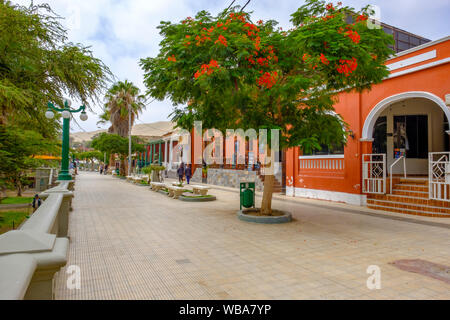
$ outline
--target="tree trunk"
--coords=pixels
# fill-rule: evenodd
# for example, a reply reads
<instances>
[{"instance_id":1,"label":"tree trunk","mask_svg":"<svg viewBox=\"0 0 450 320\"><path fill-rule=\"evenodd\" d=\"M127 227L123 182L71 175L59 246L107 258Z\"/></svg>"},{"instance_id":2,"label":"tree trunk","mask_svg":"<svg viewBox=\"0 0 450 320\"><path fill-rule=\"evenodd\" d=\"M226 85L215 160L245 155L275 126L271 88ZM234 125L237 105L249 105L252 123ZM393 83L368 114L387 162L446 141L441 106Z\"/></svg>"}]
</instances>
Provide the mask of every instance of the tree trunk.
<instances>
[{"instance_id":1,"label":"tree trunk","mask_svg":"<svg viewBox=\"0 0 450 320\"><path fill-rule=\"evenodd\" d=\"M120 161L120 175L123 176L127 176L126 169L125 159L123 158L121 158Z\"/></svg>"},{"instance_id":2,"label":"tree trunk","mask_svg":"<svg viewBox=\"0 0 450 320\"><path fill-rule=\"evenodd\" d=\"M20 177L16 182L17 192L17 196L20 197L22 196L22 185Z\"/></svg>"},{"instance_id":3,"label":"tree trunk","mask_svg":"<svg viewBox=\"0 0 450 320\"><path fill-rule=\"evenodd\" d=\"M273 153L267 144L266 154L265 154L263 174L264 174L264 184L263 195L261 205L261 215L272 215L272 198L275 179L274 172L274 165L275 156L271 153Z\"/></svg>"},{"instance_id":4,"label":"tree trunk","mask_svg":"<svg viewBox=\"0 0 450 320\"><path fill-rule=\"evenodd\" d=\"M109 168L115 168L114 154L110 154L109 161Z\"/></svg>"},{"instance_id":5,"label":"tree trunk","mask_svg":"<svg viewBox=\"0 0 450 320\"><path fill-rule=\"evenodd\" d=\"M265 175L264 178L264 187L262 200L261 207L261 214L264 215L271 215L272 213L272 199L275 177L272 173L271 175Z\"/></svg>"}]
</instances>

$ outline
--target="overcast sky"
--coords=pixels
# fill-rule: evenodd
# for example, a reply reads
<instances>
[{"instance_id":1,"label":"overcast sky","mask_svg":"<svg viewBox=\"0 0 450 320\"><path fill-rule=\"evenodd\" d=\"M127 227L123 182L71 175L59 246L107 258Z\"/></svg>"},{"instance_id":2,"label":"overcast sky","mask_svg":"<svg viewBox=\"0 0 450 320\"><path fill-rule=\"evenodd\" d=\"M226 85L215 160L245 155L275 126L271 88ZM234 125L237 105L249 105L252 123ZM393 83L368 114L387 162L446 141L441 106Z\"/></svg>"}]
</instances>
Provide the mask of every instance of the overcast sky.
<instances>
[{"instance_id":1,"label":"overcast sky","mask_svg":"<svg viewBox=\"0 0 450 320\"><path fill-rule=\"evenodd\" d=\"M160 36L157 27L161 21L177 22L188 16L194 16L199 10L206 10L215 14L227 7L232 0L76 0L35 0L34 3L48 3L56 13L65 18L62 23L68 30L69 40L91 46L95 56L101 59L111 70L119 80L129 79L145 92L143 84L143 73L138 64L140 58L157 56L159 48ZM378 5L381 13L381 21L433 40L450 35L450 0L341 0L344 4L358 9L367 4ZM245 9L253 12L253 20L276 19L284 29L289 29L290 14L305 2L301 0L252 0ZM145 123L166 120L173 109L170 101L159 102L155 101L147 106L137 123ZM97 130L98 116L89 112L89 120L85 122L78 121L82 128L72 123L71 132ZM15 0L18 4L28 5L30 0ZM244 5L248 0L236 0L235 4ZM100 106L94 106L93 111L98 114L101 112Z\"/></svg>"}]
</instances>

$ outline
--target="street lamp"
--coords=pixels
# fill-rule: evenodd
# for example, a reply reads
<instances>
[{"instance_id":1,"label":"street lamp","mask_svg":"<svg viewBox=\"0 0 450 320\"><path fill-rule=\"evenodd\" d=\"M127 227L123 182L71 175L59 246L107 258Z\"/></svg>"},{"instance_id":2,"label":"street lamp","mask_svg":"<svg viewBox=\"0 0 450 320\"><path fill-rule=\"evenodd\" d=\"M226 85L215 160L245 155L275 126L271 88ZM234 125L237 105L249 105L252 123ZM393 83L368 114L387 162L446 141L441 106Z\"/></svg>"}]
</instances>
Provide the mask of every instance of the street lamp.
<instances>
[{"instance_id":1,"label":"street lamp","mask_svg":"<svg viewBox=\"0 0 450 320\"><path fill-rule=\"evenodd\" d=\"M72 177L69 173L69 139L70 121L71 113L76 113L81 112L80 118L82 121L86 121L88 117L85 111L85 107L84 105L75 110L70 109L71 103L70 99L64 99L64 108L60 108L56 107L50 102L48 102L48 108L45 115L48 119L54 118L54 112L61 112L63 119L62 151L61 170L58 177L58 180L72 180Z\"/></svg>"}]
</instances>

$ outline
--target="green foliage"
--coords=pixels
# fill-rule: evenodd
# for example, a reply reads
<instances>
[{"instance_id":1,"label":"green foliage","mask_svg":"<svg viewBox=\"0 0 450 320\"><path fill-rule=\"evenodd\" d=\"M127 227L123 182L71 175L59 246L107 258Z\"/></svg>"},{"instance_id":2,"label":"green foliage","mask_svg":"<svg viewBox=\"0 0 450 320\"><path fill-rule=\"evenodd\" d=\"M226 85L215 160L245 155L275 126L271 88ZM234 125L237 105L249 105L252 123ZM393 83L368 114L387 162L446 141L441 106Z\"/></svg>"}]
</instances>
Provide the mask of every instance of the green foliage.
<instances>
[{"instance_id":1,"label":"green foliage","mask_svg":"<svg viewBox=\"0 0 450 320\"><path fill-rule=\"evenodd\" d=\"M33 199L32 197L8 197L1 199L0 203L3 204L22 204L31 203Z\"/></svg>"},{"instance_id":2,"label":"green foliage","mask_svg":"<svg viewBox=\"0 0 450 320\"><path fill-rule=\"evenodd\" d=\"M102 152L106 152L112 154L116 153L122 156L126 156L128 153L128 142L129 144L128 138L124 138L116 134L102 133L96 137L92 141L92 147ZM138 137L132 136L132 153L139 152L144 152L145 148L143 144L137 143L140 141Z\"/></svg>"},{"instance_id":3,"label":"green foliage","mask_svg":"<svg viewBox=\"0 0 450 320\"><path fill-rule=\"evenodd\" d=\"M98 59L93 56L90 49L81 45L67 42L66 32L60 23L59 19L46 4L36 5L32 3L29 7L21 6L4 0L0 0L0 124L8 123L39 132L45 137L55 137L59 128L58 119L50 120L44 117L48 101L52 101L59 105L63 104L63 95L67 94L74 99L78 100L89 107L90 102L97 101L101 92L105 88L111 74L108 68Z\"/></svg>"},{"instance_id":4,"label":"green foliage","mask_svg":"<svg viewBox=\"0 0 450 320\"><path fill-rule=\"evenodd\" d=\"M154 171L158 171L156 172L162 171L166 169L164 166L157 165L153 165L152 163L152 165L142 168L142 172L146 174L151 174L153 170Z\"/></svg>"},{"instance_id":5,"label":"green foliage","mask_svg":"<svg viewBox=\"0 0 450 320\"><path fill-rule=\"evenodd\" d=\"M88 151L79 153L76 154L76 158L83 160L89 160L91 161L95 159L100 161L104 160L104 153L96 150L92 151Z\"/></svg>"},{"instance_id":6,"label":"green foliage","mask_svg":"<svg viewBox=\"0 0 450 320\"><path fill-rule=\"evenodd\" d=\"M39 155L51 153L59 154L59 149L58 144L53 140L45 138L37 132L30 130L25 130L12 126L0 126L0 182L4 184L11 181L18 189L18 194L20 195L22 186L25 176L25 171L31 169L35 168L47 162L32 157L35 155Z\"/></svg>"},{"instance_id":7,"label":"green foliage","mask_svg":"<svg viewBox=\"0 0 450 320\"><path fill-rule=\"evenodd\" d=\"M203 128L215 128L223 132L227 129L281 129L280 144L282 148L300 145L305 148L319 148L321 144L339 146L346 141L345 125L340 117L332 112L338 92L369 89L372 84L380 82L389 72L383 63L392 52L387 46L393 42L392 37L377 29L369 29L363 20L348 25L345 21L349 14L366 18L368 9L358 12L349 7L327 8L325 1L309 0L292 15L293 28L285 31L276 28L276 22L271 20L253 24L249 13L240 12L238 7L226 10L215 16L203 11L199 12L194 19L188 18L180 23L162 22L159 27L162 38L159 55L141 60L148 95L160 100L170 98L175 108L172 116L180 128L191 129L195 120L203 121ZM356 68L352 61L358 62Z\"/></svg>"},{"instance_id":8,"label":"green foliage","mask_svg":"<svg viewBox=\"0 0 450 320\"><path fill-rule=\"evenodd\" d=\"M14 228L17 228L27 217L28 219L28 212L26 211L8 211L4 212L0 212L0 233L5 232L12 229L14 224Z\"/></svg>"},{"instance_id":9,"label":"green foliage","mask_svg":"<svg viewBox=\"0 0 450 320\"><path fill-rule=\"evenodd\" d=\"M129 112L131 109L131 127L135 120L145 107L144 100L145 102L145 97L139 94L140 90L131 82L125 80L124 82L120 81L114 84L107 92L105 96L106 102L104 106L103 112L100 116L100 120L98 123L104 124L110 121L111 123L109 130L112 133L118 134L123 137L128 136L129 124Z\"/></svg>"}]
</instances>

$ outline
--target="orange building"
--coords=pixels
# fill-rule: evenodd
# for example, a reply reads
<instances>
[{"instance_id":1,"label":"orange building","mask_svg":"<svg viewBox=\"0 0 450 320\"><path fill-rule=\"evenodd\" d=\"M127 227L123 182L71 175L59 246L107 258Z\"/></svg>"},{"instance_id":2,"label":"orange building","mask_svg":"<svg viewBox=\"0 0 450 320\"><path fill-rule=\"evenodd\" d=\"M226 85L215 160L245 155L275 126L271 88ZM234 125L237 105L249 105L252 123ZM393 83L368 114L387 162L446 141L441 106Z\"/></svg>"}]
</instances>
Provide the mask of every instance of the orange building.
<instances>
[{"instance_id":1,"label":"orange building","mask_svg":"<svg viewBox=\"0 0 450 320\"><path fill-rule=\"evenodd\" d=\"M339 94L335 110L349 126L349 137L346 145L340 150L330 150L326 147L311 154L303 154L300 148L291 148L279 153L275 162L275 192L284 192L289 196L313 198L347 203L403 213L450 217L450 132L449 128L450 110L450 36L442 39L430 42L397 53L385 63L391 71L388 77L369 91ZM201 170L202 159L194 156L203 153L214 138L204 141L195 139L192 131L186 143L180 143L180 134L175 131L162 138L164 152L161 162L167 167L169 176L175 177L177 168L182 163L193 164L193 181L235 187L243 180L255 181L257 190L262 190L264 177L260 164L264 156L264 146L261 141L246 141L241 136L217 143L224 146L220 152L213 148L207 152L221 161L208 166L207 174Z\"/></svg>"},{"instance_id":2,"label":"orange building","mask_svg":"<svg viewBox=\"0 0 450 320\"><path fill-rule=\"evenodd\" d=\"M450 93L450 36L399 52L386 62L392 74L381 83L373 86L371 90L360 93L343 93L339 95L339 101L335 106L335 110L349 125L351 132L347 143L343 150L332 150L305 156L299 148L292 148L286 151L286 195L329 200L368 206L372 208L412 214L450 216L450 151L449 147Z\"/></svg>"}]
</instances>

